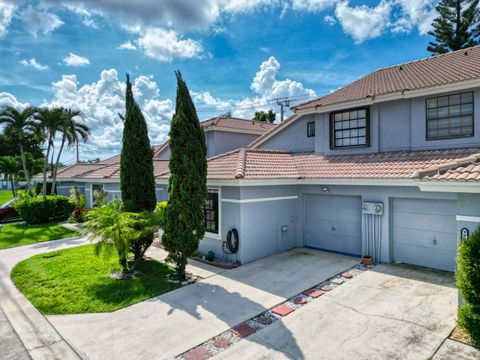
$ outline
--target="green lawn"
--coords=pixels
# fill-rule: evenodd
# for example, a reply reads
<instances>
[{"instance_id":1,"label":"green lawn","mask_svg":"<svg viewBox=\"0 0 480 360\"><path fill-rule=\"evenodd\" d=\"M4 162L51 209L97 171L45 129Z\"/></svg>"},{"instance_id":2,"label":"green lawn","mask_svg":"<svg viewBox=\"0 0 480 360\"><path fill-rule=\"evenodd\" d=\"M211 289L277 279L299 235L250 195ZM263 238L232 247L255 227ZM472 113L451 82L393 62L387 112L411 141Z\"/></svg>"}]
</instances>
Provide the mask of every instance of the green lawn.
<instances>
[{"instance_id":1,"label":"green lawn","mask_svg":"<svg viewBox=\"0 0 480 360\"><path fill-rule=\"evenodd\" d=\"M67 229L62 226L55 224L29 225L25 224L5 224L0 229L0 249L7 248L41 242L71 237L78 236L78 232Z\"/></svg>"},{"instance_id":2,"label":"green lawn","mask_svg":"<svg viewBox=\"0 0 480 360\"><path fill-rule=\"evenodd\" d=\"M2 205L13 198L13 195L11 191L9 190L1 190L0 193L0 205Z\"/></svg>"},{"instance_id":3,"label":"green lawn","mask_svg":"<svg viewBox=\"0 0 480 360\"><path fill-rule=\"evenodd\" d=\"M120 269L117 258L113 257L95 256L93 244L38 255L21 262L14 267L11 275L13 281L19 290L23 292L38 310L44 314L67 314L97 312L110 312L139 302L178 288L178 284L168 283L165 278L167 274L175 272L173 268L165 264L151 260L143 262L138 268L142 275L128 280L114 280L109 277L111 273Z\"/></svg>"}]
</instances>

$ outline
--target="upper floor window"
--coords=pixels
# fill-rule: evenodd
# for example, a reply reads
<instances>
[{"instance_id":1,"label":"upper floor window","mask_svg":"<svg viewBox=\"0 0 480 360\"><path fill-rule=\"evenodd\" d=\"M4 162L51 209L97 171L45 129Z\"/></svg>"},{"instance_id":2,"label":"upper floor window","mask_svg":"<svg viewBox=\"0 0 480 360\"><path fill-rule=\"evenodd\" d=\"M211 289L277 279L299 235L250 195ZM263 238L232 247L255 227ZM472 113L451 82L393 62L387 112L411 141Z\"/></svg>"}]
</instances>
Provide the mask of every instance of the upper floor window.
<instances>
[{"instance_id":1,"label":"upper floor window","mask_svg":"<svg viewBox=\"0 0 480 360\"><path fill-rule=\"evenodd\" d=\"M427 140L435 140L468 137L473 136L473 92L430 98L426 100L426 108L427 130L426 134Z\"/></svg>"},{"instance_id":2,"label":"upper floor window","mask_svg":"<svg viewBox=\"0 0 480 360\"><path fill-rule=\"evenodd\" d=\"M369 108L361 108L358 109L333 113L330 116L330 124L331 138L330 143L332 149L338 148L359 147L364 147L369 146Z\"/></svg>"},{"instance_id":3,"label":"upper floor window","mask_svg":"<svg viewBox=\"0 0 480 360\"><path fill-rule=\"evenodd\" d=\"M315 135L315 122L308 122L307 125L307 137L314 137Z\"/></svg>"},{"instance_id":4,"label":"upper floor window","mask_svg":"<svg viewBox=\"0 0 480 360\"><path fill-rule=\"evenodd\" d=\"M218 191L215 189L208 189L208 196L204 206L205 226L205 231L208 232L218 234L219 230L218 229Z\"/></svg>"}]
</instances>

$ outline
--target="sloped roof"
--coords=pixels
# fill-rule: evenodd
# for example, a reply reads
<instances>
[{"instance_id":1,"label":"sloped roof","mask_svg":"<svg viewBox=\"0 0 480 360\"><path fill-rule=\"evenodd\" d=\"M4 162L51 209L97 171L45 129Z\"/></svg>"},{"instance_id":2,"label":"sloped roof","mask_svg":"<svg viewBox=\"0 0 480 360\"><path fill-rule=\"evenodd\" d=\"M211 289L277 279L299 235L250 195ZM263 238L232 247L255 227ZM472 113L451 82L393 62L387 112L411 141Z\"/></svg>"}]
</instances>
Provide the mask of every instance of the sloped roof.
<instances>
[{"instance_id":1,"label":"sloped roof","mask_svg":"<svg viewBox=\"0 0 480 360\"><path fill-rule=\"evenodd\" d=\"M470 80L480 79L480 45L466 49L430 57L406 63L379 69L360 79L326 96L306 102L294 107L295 111L302 110L355 101L377 96L444 85Z\"/></svg>"},{"instance_id":2,"label":"sloped roof","mask_svg":"<svg viewBox=\"0 0 480 360\"><path fill-rule=\"evenodd\" d=\"M474 181L480 181L480 152L472 155L449 162L427 168L414 173L414 177L419 179L426 180L459 181L465 181L469 182Z\"/></svg>"},{"instance_id":3,"label":"sloped roof","mask_svg":"<svg viewBox=\"0 0 480 360\"><path fill-rule=\"evenodd\" d=\"M263 180L286 179L388 179L393 180L418 178L418 171L454 162L473 155L480 156L480 148L466 148L462 149L415 151L403 151L353 155L342 155L328 156L312 153L294 153L278 151L251 149L240 149L212 158L208 160L208 172L207 179L212 180ZM170 173L166 172L156 177L167 178Z\"/></svg>"},{"instance_id":4,"label":"sloped roof","mask_svg":"<svg viewBox=\"0 0 480 360\"><path fill-rule=\"evenodd\" d=\"M261 122L238 118L226 116L219 116L217 117L203 121L200 124L206 131L210 128L220 127L226 130L230 129L233 130L242 130L256 132L261 132L263 133L268 131L277 125L265 122Z\"/></svg>"}]
</instances>

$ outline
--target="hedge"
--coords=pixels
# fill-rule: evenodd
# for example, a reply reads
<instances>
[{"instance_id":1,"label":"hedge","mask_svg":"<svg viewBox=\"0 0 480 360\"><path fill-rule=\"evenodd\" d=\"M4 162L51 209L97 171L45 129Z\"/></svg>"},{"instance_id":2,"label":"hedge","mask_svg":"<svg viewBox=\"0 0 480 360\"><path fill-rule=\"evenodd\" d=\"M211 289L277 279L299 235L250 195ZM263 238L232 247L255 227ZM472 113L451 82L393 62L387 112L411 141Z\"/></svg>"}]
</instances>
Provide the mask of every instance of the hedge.
<instances>
[{"instance_id":1,"label":"hedge","mask_svg":"<svg viewBox=\"0 0 480 360\"><path fill-rule=\"evenodd\" d=\"M15 207L21 218L28 224L41 224L67 220L72 213L74 206L70 201L68 197L53 195L48 195L45 199L41 196L32 198L27 198L16 202Z\"/></svg>"},{"instance_id":2,"label":"hedge","mask_svg":"<svg viewBox=\"0 0 480 360\"><path fill-rule=\"evenodd\" d=\"M480 229L477 229L467 240L460 242L457 257L456 285L462 297L462 302L458 314L458 324L468 332L475 344L480 345Z\"/></svg>"}]
</instances>

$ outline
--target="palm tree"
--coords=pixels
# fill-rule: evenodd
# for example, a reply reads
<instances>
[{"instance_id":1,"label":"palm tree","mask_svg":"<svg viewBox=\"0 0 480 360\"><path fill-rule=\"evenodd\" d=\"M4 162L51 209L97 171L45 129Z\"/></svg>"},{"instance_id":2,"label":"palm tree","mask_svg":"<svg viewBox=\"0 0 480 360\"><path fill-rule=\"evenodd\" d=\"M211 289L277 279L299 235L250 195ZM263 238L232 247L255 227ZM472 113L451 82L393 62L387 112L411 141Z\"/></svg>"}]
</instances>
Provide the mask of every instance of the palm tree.
<instances>
[{"instance_id":1,"label":"palm tree","mask_svg":"<svg viewBox=\"0 0 480 360\"><path fill-rule=\"evenodd\" d=\"M54 146L54 140L57 133L60 129L62 124L63 118L63 108L54 108L50 109L46 108L41 108L38 112L36 116L40 124L41 129L45 136L45 139L47 143L46 155L44 160L43 173L43 183L42 192L44 197L46 196L47 186L47 176L48 164L50 152Z\"/></svg>"},{"instance_id":2,"label":"palm tree","mask_svg":"<svg viewBox=\"0 0 480 360\"><path fill-rule=\"evenodd\" d=\"M20 162L18 157L8 156L2 156L0 159L0 173L3 173L6 179L10 181L12 193L14 198L16 197L16 191L17 179L19 175L20 171Z\"/></svg>"},{"instance_id":3,"label":"palm tree","mask_svg":"<svg viewBox=\"0 0 480 360\"><path fill-rule=\"evenodd\" d=\"M136 227L138 214L123 211L121 200L117 199L102 206L94 208L88 212L86 226L84 233L89 235L89 239L92 241L96 240L96 253L98 254L103 251L110 253L114 251L117 253L122 270L122 277L127 276L129 271L127 263L127 258L131 242L137 235Z\"/></svg>"},{"instance_id":4,"label":"palm tree","mask_svg":"<svg viewBox=\"0 0 480 360\"><path fill-rule=\"evenodd\" d=\"M81 117L82 113L79 111L66 108L63 108L63 115L62 122L60 126L59 130L62 134L62 138L60 147L57 156L56 162L52 170L53 174L52 187L51 192L54 193L55 186L56 180L60 159L65 143L70 147L77 144L81 141L85 142L88 140L90 133L90 128L85 124L80 122L75 119L77 117Z\"/></svg>"},{"instance_id":5,"label":"palm tree","mask_svg":"<svg viewBox=\"0 0 480 360\"><path fill-rule=\"evenodd\" d=\"M27 182L27 187L30 191L30 175L27 168L23 144L26 134L34 134L38 132L38 122L35 117L36 109L32 107L28 107L23 110L18 110L11 106L7 106L0 111L0 125L5 124L5 132L8 132L17 139L19 144L21 160L25 177Z\"/></svg>"}]
</instances>

